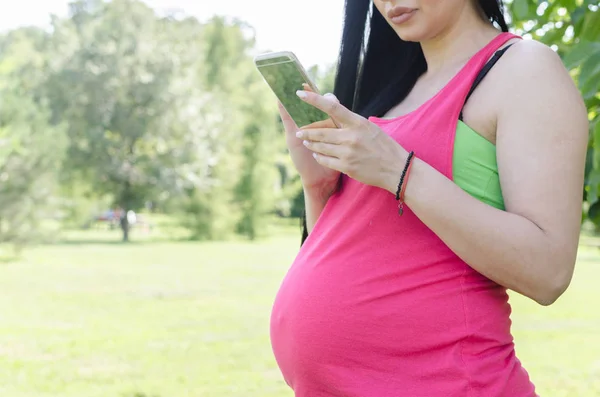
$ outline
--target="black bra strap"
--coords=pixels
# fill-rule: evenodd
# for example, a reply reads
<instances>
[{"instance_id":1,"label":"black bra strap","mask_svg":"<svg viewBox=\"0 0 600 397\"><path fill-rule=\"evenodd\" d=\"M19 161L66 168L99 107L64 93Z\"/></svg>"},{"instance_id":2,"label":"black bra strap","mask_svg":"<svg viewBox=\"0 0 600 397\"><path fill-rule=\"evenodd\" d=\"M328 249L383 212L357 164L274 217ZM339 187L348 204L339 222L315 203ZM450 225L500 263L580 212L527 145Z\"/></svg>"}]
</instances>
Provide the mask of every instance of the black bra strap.
<instances>
[{"instance_id":1,"label":"black bra strap","mask_svg":"<svg viewBox=\"0 0 600 397\"><path fill-rule=\"evenodd\" d=\"M494 56L489 60L481 70L477 76L467 96L463 105L463 108L477 87L492 68L496 63L502 56L513 44L511 44L495 52ZM463 120L463 112L462 109L458 120Z\"/></svg>"}]
</instances>

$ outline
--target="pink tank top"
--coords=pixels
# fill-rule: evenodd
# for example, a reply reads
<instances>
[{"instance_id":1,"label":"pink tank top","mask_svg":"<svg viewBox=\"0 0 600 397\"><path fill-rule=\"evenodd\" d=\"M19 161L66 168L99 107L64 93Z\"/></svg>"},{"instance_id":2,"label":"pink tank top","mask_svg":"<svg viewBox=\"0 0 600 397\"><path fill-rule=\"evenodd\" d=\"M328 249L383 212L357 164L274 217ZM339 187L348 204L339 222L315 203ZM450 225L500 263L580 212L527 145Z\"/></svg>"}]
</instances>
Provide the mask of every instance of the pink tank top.
<instances>
[{"instance_id":1,"label":"pink tank top","mask_svg":"<svg viewBox=\"0 0 600 397\"><path fill-rule=\"evenodd\" d=\"M516 357L510 329L510 308L506 290L475 271L458 257L408 209L399 218L395 197L388 192L345 177L341 190L332 196L285 278L276 297L271 318L271 339L275 356L284 378L298 397L530 397L536 394L527 374ZM501 34L476 54L456 76L436 95L415 111L392 120L370 119L404 147L451 179L453 144L459 115L466 96L478 72L498 48L516 35Z\"/></svg>"}]
</instances>

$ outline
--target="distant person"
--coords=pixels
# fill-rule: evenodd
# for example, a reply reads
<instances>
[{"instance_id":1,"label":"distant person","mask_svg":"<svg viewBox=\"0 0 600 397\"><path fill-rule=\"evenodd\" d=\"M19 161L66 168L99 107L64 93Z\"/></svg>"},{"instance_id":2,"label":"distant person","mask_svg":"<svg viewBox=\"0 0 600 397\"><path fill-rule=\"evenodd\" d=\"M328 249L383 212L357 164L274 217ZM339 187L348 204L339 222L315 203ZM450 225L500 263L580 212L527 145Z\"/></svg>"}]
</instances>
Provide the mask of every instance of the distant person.
<instances>
[{"instance_id":1,"label":"distant person","mask_svg":"<svg viewBox=\"0 0 600 397\"><path fill-rule=\"evenodd\" d=\"M137 216L135 212L136 211L130 210L128 211L127 212L127 219L129 224L132 225L136 224L137 220Z\"/></svg>"},{"instance_id":2,"label":"distant person","mask_svg":"<svg viewBox=\"0 0 600 397\"><path fill-rule=\"evenodd\" d=\"M338 131L330 120L299 129L282 109L291 156L303 182L306 201L306 238L276 297L271 320L272 349L285 379L298 397L535 397L535 387L514 353L507 289L523 294L542 305L550 305L567 289L573 273L581 221L584 167L588 137L587 113L578 91L558 56L547 46L509 34L500 0L448 0L374 1L373 14L369 15L370 0L348 0L335 91L337 99L300 90L299 97L326 112L342 126ZM320 29L300 20L298 29Z\"/></svg>"}]
</instances>

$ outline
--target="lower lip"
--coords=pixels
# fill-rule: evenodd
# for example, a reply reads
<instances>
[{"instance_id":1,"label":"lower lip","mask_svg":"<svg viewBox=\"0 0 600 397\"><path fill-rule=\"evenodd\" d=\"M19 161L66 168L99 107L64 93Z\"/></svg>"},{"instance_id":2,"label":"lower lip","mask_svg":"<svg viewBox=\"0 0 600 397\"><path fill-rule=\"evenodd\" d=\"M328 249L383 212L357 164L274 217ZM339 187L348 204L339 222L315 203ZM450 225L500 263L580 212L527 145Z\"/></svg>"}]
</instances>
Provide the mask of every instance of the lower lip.
<instances>
[{"instance_id":1,"label":"lower lip","mask_svg":"<svg viewBox=\"0 0 600 397\"><path fill-rule=\"evenodd\" d=\"M413 10L413 11L406 13L403 14L392 18L391 21L395 24L402 24L406 22L412 18L415 13L416 10Z\"/></svg>"}]
</instances>

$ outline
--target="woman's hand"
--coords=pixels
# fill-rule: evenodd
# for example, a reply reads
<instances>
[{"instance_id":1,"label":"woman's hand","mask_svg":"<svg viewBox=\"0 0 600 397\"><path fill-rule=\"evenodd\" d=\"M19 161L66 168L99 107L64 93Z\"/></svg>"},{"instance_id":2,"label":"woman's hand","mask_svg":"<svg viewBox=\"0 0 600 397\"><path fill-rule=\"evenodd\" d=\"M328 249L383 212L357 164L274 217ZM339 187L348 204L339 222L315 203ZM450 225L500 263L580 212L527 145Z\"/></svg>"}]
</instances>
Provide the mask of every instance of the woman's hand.
<instances>
[{"instance_id":1,"label":"woman's hand","mask_svg":"<svg viewBox=\"0 0 600 397\"><path fill-rule=\"evenodd\" d=\"M318 163L313 156L311 151L307 149L296 135L299 129L284 107L279 102L279 110L285 129L287 146L292 160L302 180L302 183L305 190L316 192L319 197L328 198L335 190L340 175L339 171L328 168ZM335 126L331 120L321 122L310 125L314 128L334 128ZM308 89L307 85L304 89Z\"/></svg>"},{"instance_id":2,"label":"woman's hand","mask_svg":"<svg viewBox=\"0 0 600 397\"><path fill-rule=\"evenodd\" d=\"M378 187L395 193L408 153L392 138L384 132L380 128L363 117L352 112L340 104L335 97L327 95L323 96L307 91L298 91L298 96L303 100L328 114L332 119L336 121L340 128L324 127L315 125L307 126L297 133L297 137L303 140L303 144L311 151L318 164L333 170L341 172L362 183Z\"/></svg>"}]
</instances>

